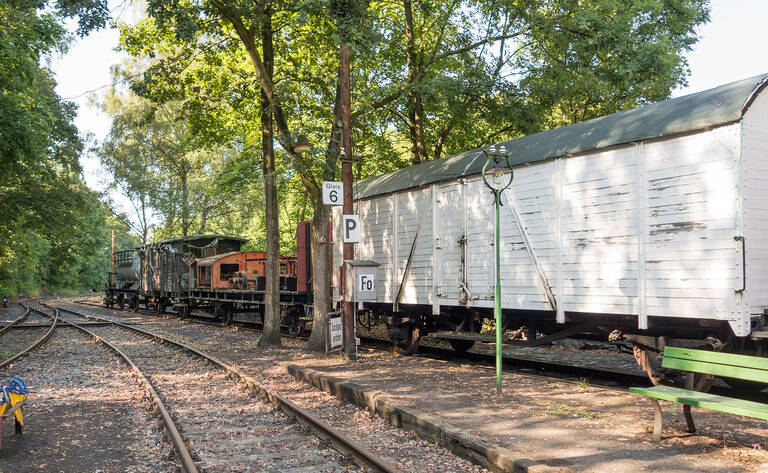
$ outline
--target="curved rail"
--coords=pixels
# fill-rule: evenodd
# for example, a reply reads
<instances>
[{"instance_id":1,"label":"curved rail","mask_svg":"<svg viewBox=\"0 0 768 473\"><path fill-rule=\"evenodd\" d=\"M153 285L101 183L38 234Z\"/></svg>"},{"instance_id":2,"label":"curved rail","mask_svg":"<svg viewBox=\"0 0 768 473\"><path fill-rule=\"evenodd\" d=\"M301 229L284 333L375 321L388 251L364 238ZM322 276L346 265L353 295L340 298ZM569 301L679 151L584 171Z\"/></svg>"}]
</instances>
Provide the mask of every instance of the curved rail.
<instances>
[{"instance_id":1,"label":"curved rail","mask_svg":"<svg viewBox=\"0 0 768 473\"><path fill-rule=\"evenodd\" d=\"M59 308L60 310L74 314L84 318L109 322L115 325L140 334L146 337L172 345L192 353L236 376L249 387L257 392L287 414L303 424L311 428L322 437L331 442L336 448L349 454L361 464L368 466L382 473L401 473L403 472L362 445L353 440L315 416L282 397L269 391L252 378L239 369L185 344L151 332L115 321L83 313L68 308Z\"/></svg>"},{"instance_id":2,"label":"curved rail","mask_svg":"<svg viewBox=\"0 0 768 473\"><path fill-rule=\"evenodd\" d=\"M142 382L159 411L173 443L180 458L184 469L188 473L198 473L199 471L179 431L168 410L152 384L149 380L132 360L118 348L95 334L89 330L73 322L62 320L62 323L73 327L85 333L106 346L120 357L127 363ZM56 312L56 317L58 317L59 309L49 304L41 303L45 307L52 309ZM53 317L51 315L38 309L31 309L49 317Z\"/></svg>"},{"instance_id":3,"label":"curved rail","mask_svg":"<svg viewBox=\"0 0 768 473\"><path fill-rule=\"evenodd\" d=\"M57 309L54 316L46 315L52 318L52 322L48 330L41 338L25 349L0 363L0 368L3 368L22 356L41 345L43 343L48 340L55 330L59 319L59 313ZM26 309L26 314L28 314L31 308L25 304L21 303Z\"/></svg>"},{"instance_id":4,"label":"curved rail","mask_svg":"<svg viewBox=\"0 0 768 473\"><path fill-rule=\"evenodd\" d=\"M29 307L27 307L24 303L20 302L20 306L21 304L25 309L24 313L22 314L18 317L1 328L0 329L0 334L1 334L12 327L14 325L24 320L28 315L30 311Z\"/></svg>"}]
</instances>

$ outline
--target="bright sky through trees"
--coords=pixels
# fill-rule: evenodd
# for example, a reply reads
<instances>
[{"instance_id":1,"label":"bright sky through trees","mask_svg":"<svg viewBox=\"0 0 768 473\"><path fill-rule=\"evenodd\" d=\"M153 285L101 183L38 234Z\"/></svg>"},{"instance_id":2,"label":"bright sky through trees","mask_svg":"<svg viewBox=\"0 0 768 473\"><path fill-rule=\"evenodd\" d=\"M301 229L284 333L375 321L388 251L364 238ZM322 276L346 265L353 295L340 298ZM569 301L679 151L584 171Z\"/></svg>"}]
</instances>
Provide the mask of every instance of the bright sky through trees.
<instances>
[{"instance_id":1,"label":"bright sky through trees","mask_svg":"<svg viewBox=\"0 0 768 473\"><path fill-rule=\"evenodd\" d=\"M764 47L763 38L764 20L768 15L768 3L764 0L712 0L711 22L701 28L702 39L688 56L692 73L689 79L689 86L674 91L673 96L684 95L768 71L768 53ZM101 141L111 128L109 118L89 103L93 94L86 91L99 89L97 93L103 93L111 81L110 66L119 62L121 55L112 49L118 44L117 30L111 29L93 33L89 36L75 42L64 57L54 58L53 65L58 81L57 91L64 98L72 98L80 106L76 123L82 135L91 133ZM98 157L83 159L86 181L91 188L102 189L105 176L99 169ZM132 7L120 0L111 0L110 5L114 16L120 15L120 21L130 20Z\"/></svg>"}]
</instances>

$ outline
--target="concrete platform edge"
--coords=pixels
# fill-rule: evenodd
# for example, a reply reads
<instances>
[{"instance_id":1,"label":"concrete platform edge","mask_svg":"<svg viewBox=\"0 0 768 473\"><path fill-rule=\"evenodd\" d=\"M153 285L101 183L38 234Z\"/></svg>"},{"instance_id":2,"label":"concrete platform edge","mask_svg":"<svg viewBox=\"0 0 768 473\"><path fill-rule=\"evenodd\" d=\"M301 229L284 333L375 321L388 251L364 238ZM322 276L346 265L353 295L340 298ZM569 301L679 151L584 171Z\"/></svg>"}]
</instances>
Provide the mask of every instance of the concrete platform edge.
<instances>
[{"instance_id":1,"label":"concrete platform edge","mask_svg":"<svg viewBox=\"0 0 768 473\"><path fill-rule=\"evenodd\" d=\"M494 471L506 473L544 473L556 470L527 458L516 457L514 453L503 447L489 442L476 435L468 433L454 426L414 409L397 405L382 392L369 390L360 385L289 362L278 363L284 372L351 403L367 409L374 415L378 415L394 426L413 431L422 438L432 441L460 456Z\"/></svg>"}]
</instances>

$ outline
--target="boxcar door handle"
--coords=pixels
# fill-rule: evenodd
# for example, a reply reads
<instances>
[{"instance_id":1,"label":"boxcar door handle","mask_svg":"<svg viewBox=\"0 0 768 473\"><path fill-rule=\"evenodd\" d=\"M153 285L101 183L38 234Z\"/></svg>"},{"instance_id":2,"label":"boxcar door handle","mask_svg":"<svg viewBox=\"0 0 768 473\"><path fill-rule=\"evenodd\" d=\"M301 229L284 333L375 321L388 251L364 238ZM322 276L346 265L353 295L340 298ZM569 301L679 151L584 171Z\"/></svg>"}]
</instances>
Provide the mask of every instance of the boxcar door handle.
<instances>
[{"instance_id":1,"label":"boxcar door handle","mask_svg":"<svg viewBox=\"0 0 768 473\"><path fill-rule=\"evenodd\" d=\"M734 239L741 242L742 252L741 250L742 260L742 288L734 291L737 293L743 293L746 288L746 269L745 246L745 238L742 236L735 236Z\"/></svg>"}]
</instances>

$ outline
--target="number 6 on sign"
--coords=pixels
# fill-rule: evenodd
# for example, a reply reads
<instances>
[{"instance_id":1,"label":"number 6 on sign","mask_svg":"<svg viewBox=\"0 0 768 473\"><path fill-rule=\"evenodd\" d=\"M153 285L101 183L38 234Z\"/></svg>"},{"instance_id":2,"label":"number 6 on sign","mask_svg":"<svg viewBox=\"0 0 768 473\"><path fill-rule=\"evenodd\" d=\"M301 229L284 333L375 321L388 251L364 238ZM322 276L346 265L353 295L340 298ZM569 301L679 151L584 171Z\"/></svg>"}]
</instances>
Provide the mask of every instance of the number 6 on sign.
<instances>
[{"instance_id":1,"label":"number 6 on sign","mask_svg":"<svg viewBox=\"0 0 768 473\"><path fill-rule=\"evenodd\" d=\"M323 181L322 188L323 204L328 205L342 205L343 199L343 182Z\"/></svg>"}]
</instances>

